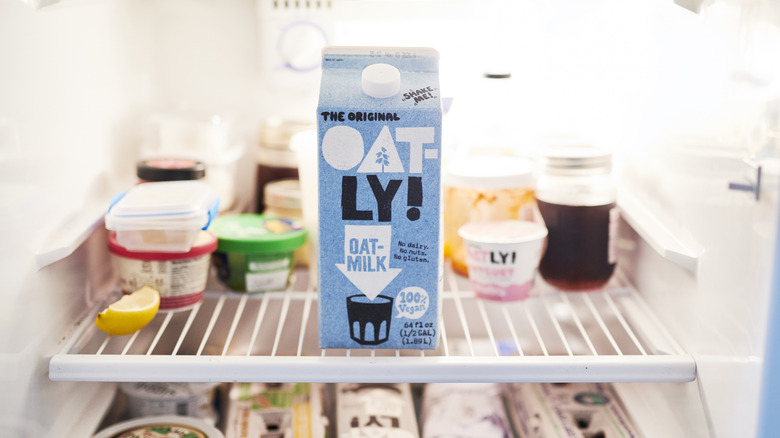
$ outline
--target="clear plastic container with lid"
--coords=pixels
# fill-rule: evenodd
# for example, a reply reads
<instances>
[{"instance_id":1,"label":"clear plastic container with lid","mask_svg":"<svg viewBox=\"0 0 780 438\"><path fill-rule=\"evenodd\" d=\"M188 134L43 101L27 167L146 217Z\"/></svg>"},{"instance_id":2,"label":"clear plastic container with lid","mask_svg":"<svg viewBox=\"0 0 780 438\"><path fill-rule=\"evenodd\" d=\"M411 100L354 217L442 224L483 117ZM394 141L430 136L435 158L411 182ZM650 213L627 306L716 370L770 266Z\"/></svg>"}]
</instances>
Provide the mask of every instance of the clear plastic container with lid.
<instances>
[{"instance_id":1,"label":"clear plastic container with lid","mask_svg":"<svg viewBox=\"0 0 780 438\"><path fill-rule=\"evenodd\" d=\"M544 150L542 158L542 172L536 185L536 197L541 215L548 229L548 241L546 250L539 266L540 275L549 284L561 290L578 291L598 289L608 282L614 272L616 261L614 246L618 215L616 204L616 189L611 174L612 156L610 151L588 145L554 145Z\"/></svg>"},{"instance_id":2,"label":"clear plastic container with lid","mask_svg":"<svg viewBox=\"0 0 780 438\"><path fill-rule=\"evenodd\" d=\"M478 156L465 156L451 161L447 168L444 183L444 255L450 259L453 270L462 275L468 275L466 251L462 238L458 234L458 229L466 223L499 220L532 220L535 201L533 188L534 182L534 165L532 161L517 156L501 155L480 155Z\"/></svg>"},{"instance_id":3,"label":"clear plastic container with lid","mask_svg":"<svg viewBox=\"0 0 780 438\"><path fill-rule=\"evenodd\" d=\"M108 230L116 231L117 243L129 251L150 252L186 252L191 249L197 238L200 230L206 229L218 213L219 197L207 183L200 181L167 181L140 184L115 197L105 217L105 225Z\"/></svg>"}]
</instances>

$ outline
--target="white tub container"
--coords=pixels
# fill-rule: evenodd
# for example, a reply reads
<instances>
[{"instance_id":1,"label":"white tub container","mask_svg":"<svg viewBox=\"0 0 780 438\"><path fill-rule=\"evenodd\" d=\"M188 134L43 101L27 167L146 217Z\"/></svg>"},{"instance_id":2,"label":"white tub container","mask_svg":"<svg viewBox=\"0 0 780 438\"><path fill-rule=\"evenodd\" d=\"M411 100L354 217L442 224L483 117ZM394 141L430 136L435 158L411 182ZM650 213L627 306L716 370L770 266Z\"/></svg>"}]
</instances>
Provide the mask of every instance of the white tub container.
<instances>
[{"instance_id":1,"label":"white tub container","mask_svg":"<svg viewBox=\"0 0 780 438\"><path fill-rule=\"evenodd\" d=\"M138 252L130 251L118 242L117 233L111 233L108 240L109 250L113 256L119 273L121 287L124 293L130 293L144 286L152 287L160 293L160 310L169 310L186 308L202 301L211 262L211 255L217 248L217 237L209 231L201 231L189 252Z\"/></svg>"}]
</instances>

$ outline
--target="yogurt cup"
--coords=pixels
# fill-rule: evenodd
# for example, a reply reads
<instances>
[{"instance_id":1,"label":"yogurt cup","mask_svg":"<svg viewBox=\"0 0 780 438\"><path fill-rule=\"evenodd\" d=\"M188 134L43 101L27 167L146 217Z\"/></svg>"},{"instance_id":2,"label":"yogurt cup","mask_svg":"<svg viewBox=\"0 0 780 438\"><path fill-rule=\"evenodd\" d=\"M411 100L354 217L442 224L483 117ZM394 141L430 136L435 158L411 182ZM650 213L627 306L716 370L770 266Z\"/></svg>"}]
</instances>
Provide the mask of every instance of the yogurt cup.
<instances>
[{"instance_id":1,"label":"yogurt cup","mask_svg":"<svg viewBox=\"0 0 780 438\"><path fill-rule=\"evenodd\" d=\"M495 301L516 301L528 298L533 284L534 275L542 255L547 230L545 226L535 222L513 220L499 221L471 222L460 227L458 233L466 245L466 257L471 285L478 298Z\"/></svg>"},{"instance_id":2,"label":"yogurt cup","mask_svg":"<svg viewBox=\"0 0 780 438\"><path fill-rule=\"evenodd\" d=\"M234 291L253 293L283 290L288 286L292 270L294 252L305 243L307 234L300 221L254 214L240 214L229 216L223 216L216 219L211 228L218 238L218 247L213 257L219 279Z\"/></svg>"},{"instance_id":3,"label":"yogurt cup","mask_svg":"<svg viewBox=\"0 0 780 438\"><path fill-rule=\"evenodd\" d=\"M211 255L217 248L217 237L209 231L200 231L191 249L187 252L144 252L130 251L119 243L115 231L110 234L108 240L109 251L113 254L119 273L121 289L125 293L130 293L144 286L152 287L160 293L160 310L168 310L185 308L202 301L208 277Z\"/></svg>"},{"instance_id":4,"label":"yogurt cup","mask_svg":"<svg viewBox=\"0 0 780 438\"><path fill-rule=\"evenodd\" d=\"M140 418L118 423L101 430L92 438L166 438L174 436L179 437L206 438L224 438L223 434L214 426L202 420L185 416L165 415Z\"/></svg>"}]
</instances>

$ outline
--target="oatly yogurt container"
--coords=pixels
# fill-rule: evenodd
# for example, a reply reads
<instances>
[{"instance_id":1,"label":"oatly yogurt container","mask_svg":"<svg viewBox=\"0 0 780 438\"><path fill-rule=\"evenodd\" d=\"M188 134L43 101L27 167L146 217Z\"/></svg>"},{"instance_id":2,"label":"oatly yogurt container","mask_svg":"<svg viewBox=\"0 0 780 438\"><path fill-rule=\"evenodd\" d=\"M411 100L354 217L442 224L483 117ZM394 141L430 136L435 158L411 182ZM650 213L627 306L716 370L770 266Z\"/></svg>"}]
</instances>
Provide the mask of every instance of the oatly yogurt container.
<instances>
[{"instance_id":1,"label":"oatly yogurt container","mask_svg":"<svg viewBox=\"0 0 780 438\"><path fill-rule=\"evenodd\" d=\"M322 348L436 349L438 344L439 291L441 283L440 214L441 106L438 79L438 54L434 49L331 47L323 49L323 70L318 110L319 204L319 271L320 311L319 342Z\"/></svg>"},{"instance_id":2,"label":"oatly yogurt container","mask_svg":"<svg viewBox=\"0 0 780 438\"><path fill-rule=\"evenodd\" d=\"M532 221L506 220L500 221L471 222L460 227L459 234L465 243L469 277L474 293L479 298L496 301L514 301L526 299L530 294L535 273L542 255L547 230L545 226Z\"/></svg>"},{"instance_id":3,"label":"oatly yogurt container","mask_svg":"<svg viewBox=\"0 0 780 438\"><path fill-rule=\"evenodd\" d=\"M368 437L419 438L419 432L410 383L336 383L335 388L335 415L336 437Z\"/></svg>"}]
</instances>

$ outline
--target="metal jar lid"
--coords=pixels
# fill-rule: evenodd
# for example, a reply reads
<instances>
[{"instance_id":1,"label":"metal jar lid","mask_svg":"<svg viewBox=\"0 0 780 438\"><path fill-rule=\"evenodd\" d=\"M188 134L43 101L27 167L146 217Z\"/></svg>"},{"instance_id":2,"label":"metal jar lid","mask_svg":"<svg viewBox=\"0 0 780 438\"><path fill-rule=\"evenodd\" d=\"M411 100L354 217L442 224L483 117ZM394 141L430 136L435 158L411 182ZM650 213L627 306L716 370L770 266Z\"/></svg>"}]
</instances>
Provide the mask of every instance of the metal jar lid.
<instances>
[{"instance_id":1,"label":"metal jar lid","mask_svg":"<svg viewBox=\"0 0 780 438\"><path fill-rule=\"evenodd\" d=\"M545 148L542 155L542 162L545 172L550 173L606 173L611 170L612 156L611 151L601 148L586 144L581 145L558 145Z\"/></svg>"}]
</instances>

